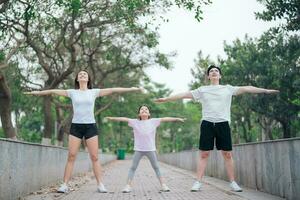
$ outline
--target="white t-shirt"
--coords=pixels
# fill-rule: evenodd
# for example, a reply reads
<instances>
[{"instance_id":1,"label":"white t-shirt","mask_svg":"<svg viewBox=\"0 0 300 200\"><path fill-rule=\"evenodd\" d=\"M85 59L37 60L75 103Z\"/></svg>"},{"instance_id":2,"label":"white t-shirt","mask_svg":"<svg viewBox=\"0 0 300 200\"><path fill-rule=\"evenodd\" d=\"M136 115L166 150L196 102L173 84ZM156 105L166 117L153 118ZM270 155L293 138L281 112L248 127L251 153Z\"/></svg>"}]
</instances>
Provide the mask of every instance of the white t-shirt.
<instances>
[{"instance_id":1,"label":"white t-shirt","mask_svg":"<svg viewBox=\"0 0 300 200\"><path fill-rule=\"evenodd\" d=\"M160 118L150 118L152 119L145 120L131 119L128 121L128 125L133 128L134 138L134 150L137 151L156 151L155 140L156 130L157 128L160 124Z\"/></svg>"},{"instance_id":2,"label":"white t-shirt","mask_svg":"<svg viewBox=\"0 0 300 200\"><path fill-rule=\"evenodd\" d=\"M202 86L197 89L191 91L194 100L201 102L202 106L202 120L205 120L211 122L222 122L226 121L230 122L230 112L232 96L235 95L239 87L228 85L211 85L207 86Z\"/></svg>"},{"instance_id":3,"label":"white t-shirt","mask_svg":"<svg viewBox=\"0 0 300 200\"><path fill-rule=\"evenodd\" d=\"M95 123L94 112L94 108L95 100L98 96L100 92L100 89L92 89L84 90L74 89L71 89L67 90L68 97L70 97L72 101L73 109L73 116L72 123L76 123L87 124Z\"/></svg>"}]
</instances>

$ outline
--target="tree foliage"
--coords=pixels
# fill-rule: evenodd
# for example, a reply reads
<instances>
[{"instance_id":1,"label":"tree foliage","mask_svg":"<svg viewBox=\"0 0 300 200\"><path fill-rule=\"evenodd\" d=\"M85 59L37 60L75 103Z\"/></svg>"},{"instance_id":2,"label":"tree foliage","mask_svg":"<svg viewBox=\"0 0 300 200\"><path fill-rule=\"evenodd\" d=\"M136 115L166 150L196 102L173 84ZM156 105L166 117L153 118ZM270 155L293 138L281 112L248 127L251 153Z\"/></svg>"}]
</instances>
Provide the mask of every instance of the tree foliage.
<instances>
[{"instance_id":1,"label":"tree foliage","mask_svg":"<svg viewBox=\"0 0 300 200\"><path fill-rule=\"evenodd\" d=\"M296 31L300 30L300 1L298 0L268 0L270 1L262 0L258 0L258 2L259 2L265 6L266 10L259 12L256 13L257 18L267 21L269 21L281 19L285 21L282 25L286 30L295 31Z\"/></svg>"}]
</instances>

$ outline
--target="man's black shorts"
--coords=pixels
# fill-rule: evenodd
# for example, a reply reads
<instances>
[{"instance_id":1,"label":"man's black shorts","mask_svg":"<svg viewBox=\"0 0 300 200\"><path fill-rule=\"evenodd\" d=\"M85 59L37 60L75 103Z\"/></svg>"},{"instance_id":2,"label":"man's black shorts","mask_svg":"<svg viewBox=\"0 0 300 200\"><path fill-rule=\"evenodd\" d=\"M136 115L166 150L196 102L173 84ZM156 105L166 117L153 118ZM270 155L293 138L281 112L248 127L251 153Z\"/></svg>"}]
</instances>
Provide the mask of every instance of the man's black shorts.
<instances>
[{"instance_id":1,"label":"man's black shorts","mask_svg":"<svg viewBox=\"0 0 300 200\"><path fill-rule=\"evenodd\" d=\"M83 139L83 136L86 140L88 139L97 135L98 135L97 127L95 123L89 124L84 124L72 123L71 126L70 130L70 134L80 139Z\"/></svg>"},{"instance_id":2,"label":"man's black shorts","mask_svg":"<svg viewBox=\"0 0 300 200\"><path fill-rule=\"evenodd\" d=\"M215 123L203 120L201 124L200 132L201 130L199 144L199 149L205 151L213 150L214 148L214 143L216 146L217 150L231 151L232 149L231 132L228 121Z\"/></svg>"}]
</instances>

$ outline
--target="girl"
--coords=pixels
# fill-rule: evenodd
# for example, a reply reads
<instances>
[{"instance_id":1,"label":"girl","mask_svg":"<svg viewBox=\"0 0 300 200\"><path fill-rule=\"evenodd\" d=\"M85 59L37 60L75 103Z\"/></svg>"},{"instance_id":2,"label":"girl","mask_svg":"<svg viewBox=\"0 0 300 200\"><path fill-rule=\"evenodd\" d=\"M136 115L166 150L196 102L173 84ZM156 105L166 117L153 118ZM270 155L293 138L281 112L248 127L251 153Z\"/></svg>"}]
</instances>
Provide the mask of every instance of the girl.
<instances>
[{"instance_id":1,"label":"girl","mask_svg":"<svg viewBox=\"0 0 300 200\"><path fill-rule=\"evenodd\" d=\"M133 177L138 165L140 160L143 156L147 156L150 161L153 168L160 182L161 186L161 191L167 192L171 190L168 187L165 183L161 175L156 154L155 139L156 132L156 128L160 125L161 122L173 122L175 121L184 122L185 119L168 117L162 118L154 118L150 119L150 111L148 106L144 105L138 108L138 119L132 119L124 117L106 117L106 119L114 121L128 122L128 125L133 128L134 136L134 147L135 153L134 153L132 165L129 171L128 176L127 184L121 192L127 193L131 192L132 184Z\"/></svg>"},{"instance_id":2,"label":"girl","mask_svg":"<svg viewBox=\"0 0 300 200\"><path fill-rule=\"evenodd\" d=\"M102 193L106 193L107 191L102 182L102 171L101 166L98 160L98 139L97 128L94 116L94 105L96 97L101 97L113 94L114 93L130 92L137 91L141 91L141 89L136 87L130 88L118 88L96 89L92 89L91 78L86 70L79 71L74 80L75 84L75 89L71 89L65 90L55 89L40 91L25 92L25 94L38 95L49 95L53 94L67 97L71 98L74 112L71 126L70 130L68 150L68 159L65 167L64 176L64 182L58 190L58 192L65 193L69 191L67 184L71 176L76 156L83 138L86 140L87 147L89 152L93 167L93 171L98 185L97 190Z\"/></svg>"}]
</instances>

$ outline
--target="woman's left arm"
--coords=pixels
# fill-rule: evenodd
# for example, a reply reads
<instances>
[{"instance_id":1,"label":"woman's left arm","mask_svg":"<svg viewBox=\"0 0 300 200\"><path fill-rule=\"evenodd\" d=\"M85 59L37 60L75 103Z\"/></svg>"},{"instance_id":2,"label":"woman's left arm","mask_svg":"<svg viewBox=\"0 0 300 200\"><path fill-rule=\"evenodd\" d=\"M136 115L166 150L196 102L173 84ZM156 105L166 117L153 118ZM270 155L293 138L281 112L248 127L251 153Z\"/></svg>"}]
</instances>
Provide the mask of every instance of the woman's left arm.
<instances>
[{"instance_id":1,"label":"woman's left arm","mask_svg":"<svg viewBox=\"0 0 300 200\"><path fill-rule=\"evenodd\" d=\"M99 95L97 96L104 97L102 96L107 96L115 93L119 93L134 92L142 92L143 90L143 88L133 87L129 88L111 88L101 89Z\"/></svg>"}]
</instances>

